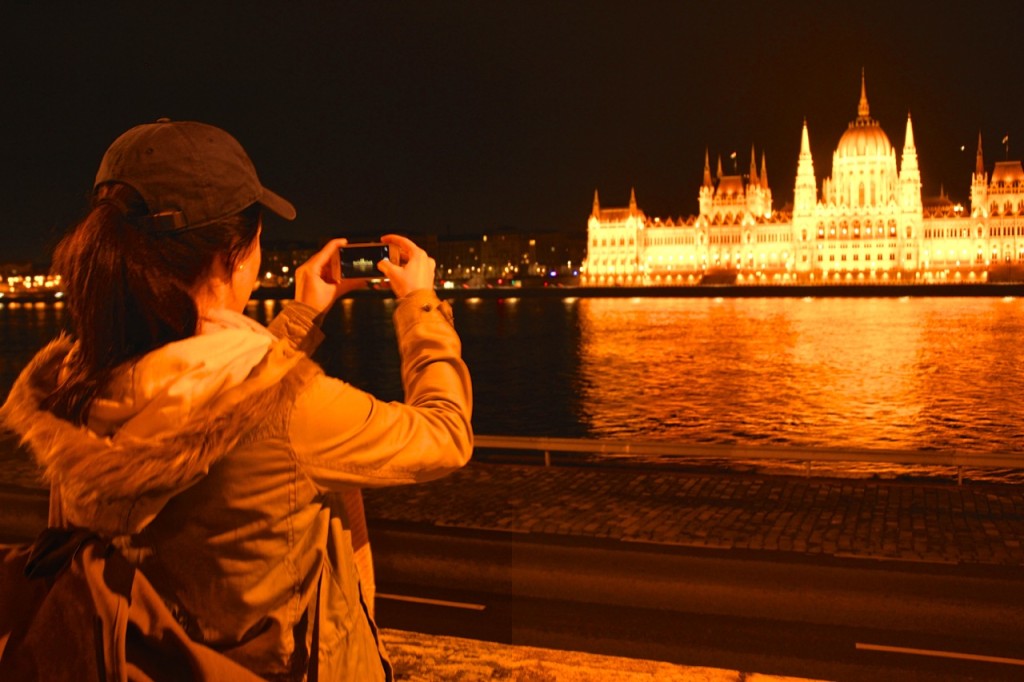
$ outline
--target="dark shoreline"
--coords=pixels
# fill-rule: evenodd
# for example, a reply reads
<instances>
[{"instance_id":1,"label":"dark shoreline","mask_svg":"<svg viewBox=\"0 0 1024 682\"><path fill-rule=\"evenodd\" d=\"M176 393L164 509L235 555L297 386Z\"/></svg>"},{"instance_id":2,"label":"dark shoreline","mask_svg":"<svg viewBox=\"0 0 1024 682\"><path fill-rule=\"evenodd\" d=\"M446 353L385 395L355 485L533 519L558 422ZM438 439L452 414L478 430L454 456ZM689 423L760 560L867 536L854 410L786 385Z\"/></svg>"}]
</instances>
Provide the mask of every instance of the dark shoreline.
<instances>
[{"instance_id":1,"label":"dark shoreline","mask_svg":"<svg viewBox=\"0 0 1024 682\"><path fill-rule=\"evenodd\" d=\"M438 289L437 293L442 299L462 300L475 298L488 299L533 298L815 298L986 297L1024 297L1024 282L1008 283L882 284L838 285L717 285L622 287L559 286L511 288L505 287ZM29 293L0 297L0 304L46 302L58 300L50 291L43 293ZM253 291L252 300L287 300L294 296L292 288L262 288ZM384 298L393 296L389 289L365 289L350 293L351 297Z\"/></svg>"},{"instance_id":2,"label":"dark shoreline","mask_svg":"<svg viewBox=\"0 0 1024 682\"><path fill-rule=\"evenodd\" d=\"M474 298L493 299L524 298L788 298L841 298L962 297L1024 297L1024 283L954 283L950 284L874 284L852 285L708 285L649 287L588 287L564 286L508 288L438 289L440 298L461 300ZM365 290L354 292L353 296L390 296L388 290ZM268 295L272 292L256 290L253 298L288 298L288 295Z\"/></svg>"}]
</instances>

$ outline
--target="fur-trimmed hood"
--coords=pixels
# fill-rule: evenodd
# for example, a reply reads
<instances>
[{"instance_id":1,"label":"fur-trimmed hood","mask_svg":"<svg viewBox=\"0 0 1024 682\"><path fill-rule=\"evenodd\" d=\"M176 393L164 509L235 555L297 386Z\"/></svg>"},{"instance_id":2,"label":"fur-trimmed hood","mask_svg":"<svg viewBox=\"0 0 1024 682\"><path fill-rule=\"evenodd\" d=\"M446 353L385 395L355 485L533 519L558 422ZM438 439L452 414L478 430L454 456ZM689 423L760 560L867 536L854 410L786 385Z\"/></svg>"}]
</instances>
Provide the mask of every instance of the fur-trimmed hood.
<instances>
[{"instance_id":1,"label":"fur-trimmed hood","mask_svg":"<svg viewBox=\"0 0 1024 682\"><path fill-rule=\"evenodd\" d=\"M45 477L59 496L66 523L92 529L112 537L140 532L175 494L196 483L223 454L231 450L252 423L253 409L272 409L280 391L271 390L305 357L292 343L274 338L266 329L239 315L231 314L205 323L202 334L156 349L119 373L92 406L88 426L77 426L41 408L42 401L51 393L74 346L68 337L60 337L41 350L18 377L0 413L0 423L17 433L33 452ZM247 403L268 403L260 407Z\"/></svg>"}]
</instances>

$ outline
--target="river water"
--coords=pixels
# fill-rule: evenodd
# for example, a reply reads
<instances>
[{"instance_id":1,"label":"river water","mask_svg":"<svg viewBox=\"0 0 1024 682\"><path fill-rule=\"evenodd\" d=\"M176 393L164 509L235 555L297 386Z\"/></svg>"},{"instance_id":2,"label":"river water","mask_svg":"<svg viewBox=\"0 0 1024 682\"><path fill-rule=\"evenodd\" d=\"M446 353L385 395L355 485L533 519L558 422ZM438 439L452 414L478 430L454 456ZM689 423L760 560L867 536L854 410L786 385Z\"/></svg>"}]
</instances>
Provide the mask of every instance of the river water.
<instances>
[{"instance_id":1,"label":"river water","mask_svg":"<svg viewBox=\"0 0 1024 682\"><path fill-rule=\"evenodd\" d=\"M457 325L474 382L474 428L481 434L633 439L749 445L809 445L850 448L955 449L971 452L1024 452L1024 299L979 297L965 298L532 298L453 300ZM392 300L366 297L342 301L325 322L327 339L316 355L327 371L388 399L402 399L391 317ZM57 303L0 306L0 395L5 395L22 364L64 324L64 310ZM263 322L280 308L280 301L251 302L248 313Z\"/></svg>"}]
</instances>

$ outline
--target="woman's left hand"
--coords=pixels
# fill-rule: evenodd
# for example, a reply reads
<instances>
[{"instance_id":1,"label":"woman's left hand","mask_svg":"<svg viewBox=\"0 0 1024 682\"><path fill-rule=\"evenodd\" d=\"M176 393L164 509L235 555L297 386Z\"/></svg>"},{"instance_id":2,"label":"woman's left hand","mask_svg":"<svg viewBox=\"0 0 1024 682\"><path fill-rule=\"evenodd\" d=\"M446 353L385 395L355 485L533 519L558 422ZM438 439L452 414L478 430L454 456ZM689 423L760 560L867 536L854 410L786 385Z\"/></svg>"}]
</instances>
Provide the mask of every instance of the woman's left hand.
<instances>
[{"instance_id":1,"label":"woman's left hand","mask_svg":"<svg viewBox=\"0 0 1024 682\"><path fill-rule=\"evenodd\" d=\"M313 307L321 314L327 312L338 298L356 289L365 288L368 284L366 279L345 279L340 276L339 249L348 242L345 238L338 238L330 241L318 252L295 270L295 300Z\"/></svg>"}]
</instances>

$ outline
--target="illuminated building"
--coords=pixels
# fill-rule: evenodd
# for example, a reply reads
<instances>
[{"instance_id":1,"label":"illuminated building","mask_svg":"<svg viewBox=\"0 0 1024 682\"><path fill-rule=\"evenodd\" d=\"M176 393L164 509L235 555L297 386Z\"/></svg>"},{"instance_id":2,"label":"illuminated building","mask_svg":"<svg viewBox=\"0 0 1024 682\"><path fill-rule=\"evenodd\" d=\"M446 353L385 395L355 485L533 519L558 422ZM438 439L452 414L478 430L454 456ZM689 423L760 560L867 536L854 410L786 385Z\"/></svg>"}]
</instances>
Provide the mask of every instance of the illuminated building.
<instances>
[{"instance_id":1,"label":"illuminated building","mask_svg":"<svg viewBox=\"0 0 1024 682\"><path fill-rule=\"evenodd\" d=\"M714 179L706 152L703 181L698 193L699 215L684 219L648 218L638 205L633 191L627 208L602 208L596 191L588 226L587 258L581 272L581 284L596 286L635 286L682 285L714 280L760 283L983 281L1004 277L1014 267L1024 264L1024 168L1019 160L997 162L990 178L985 170L980 135L969 212L942 197L936 202L922 200L920 174L911 118L907 118L904 141L897 165L897 151L877 121L871 118L863 74L857 116L840 138L832 158L832 175L823 179L819 196L806 120L803 125L791 213L773 210L764 154L759 163L752 148L749 175L724 175L720 158Z\"/></svg>"}]
</instances>

